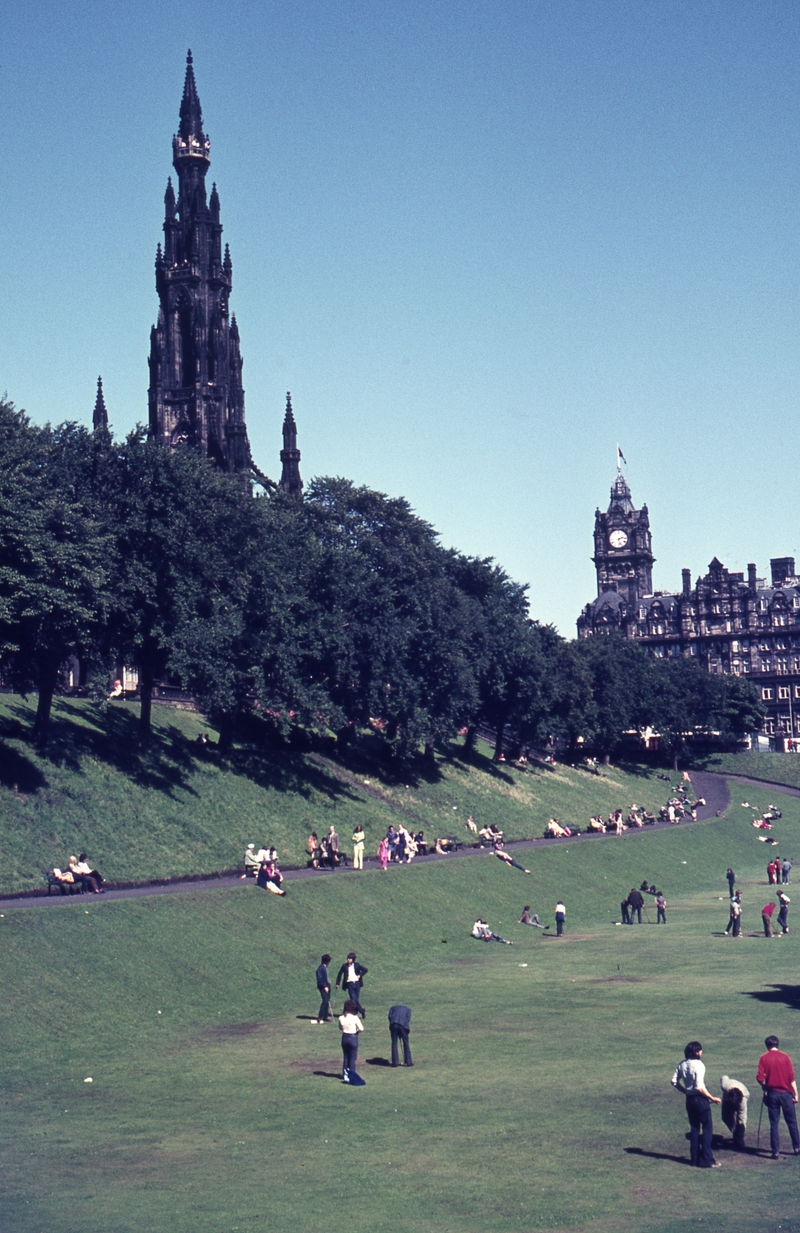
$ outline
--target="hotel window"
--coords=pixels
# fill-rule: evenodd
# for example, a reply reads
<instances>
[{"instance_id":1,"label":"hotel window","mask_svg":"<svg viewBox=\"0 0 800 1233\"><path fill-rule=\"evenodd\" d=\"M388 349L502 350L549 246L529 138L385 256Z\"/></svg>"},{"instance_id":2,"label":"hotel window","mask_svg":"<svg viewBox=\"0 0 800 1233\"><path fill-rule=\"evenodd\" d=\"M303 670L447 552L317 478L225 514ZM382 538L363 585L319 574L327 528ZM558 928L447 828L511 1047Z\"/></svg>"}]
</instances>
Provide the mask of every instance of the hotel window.
<instances>
[{"instance_id":1,"label":"hotel window","mask_svg":"<svg viewBox=\"0 0 800 1233\"><path fill-rule=\"evenodd\" d=\"M774 690L770 687L762 687L762 700L767 701L773 700L774 695Z\"/></svg>"},{"instance_id":2,"label":"hotel window","mask_svg":"<svg viewBox=\"0 0 800 1233\"><path fill-rule=\"evenodd\" d=\"M731 649L732 653L738 654L740 650L740 645L738 641L735 640L731 642Z\"/></svg>"},{"instance_id":3,"label":"hotel window","mask_svg":"<svg viewBox=\"0 0 800 1233\"><path fill-rule=\"evenodd\" d=\"M788 700L790 696L790 691L788 686L778 687L778 698L781 700Z\"/></svg>"}]
</instances>

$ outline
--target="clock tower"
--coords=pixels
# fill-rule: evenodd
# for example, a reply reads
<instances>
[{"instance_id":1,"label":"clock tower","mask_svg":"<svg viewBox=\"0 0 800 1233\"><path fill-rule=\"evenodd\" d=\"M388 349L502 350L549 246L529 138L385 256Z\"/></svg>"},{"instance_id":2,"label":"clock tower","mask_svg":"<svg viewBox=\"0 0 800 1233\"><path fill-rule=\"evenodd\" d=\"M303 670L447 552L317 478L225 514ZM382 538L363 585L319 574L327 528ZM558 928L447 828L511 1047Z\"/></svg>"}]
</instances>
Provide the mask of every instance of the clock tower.
<instances>
[{"instance_id":1,"label":"clock tower","mask_svg":"<svg viewBox=\"0 0 800 1233\"><path fill-rule=\"evenodd\" d=\"M611 498L608 510L604 513L597 509L595 519L594 542L595 553L593 559L596 568L598 597L610 591L617 592L628 604L635 605L641 597L652 595L652 567L654 560L652 552L648 510L646 504L639 510L634 509L628 485L618 464L617 474L611 489Z\"/></svg>"}]
</instances>

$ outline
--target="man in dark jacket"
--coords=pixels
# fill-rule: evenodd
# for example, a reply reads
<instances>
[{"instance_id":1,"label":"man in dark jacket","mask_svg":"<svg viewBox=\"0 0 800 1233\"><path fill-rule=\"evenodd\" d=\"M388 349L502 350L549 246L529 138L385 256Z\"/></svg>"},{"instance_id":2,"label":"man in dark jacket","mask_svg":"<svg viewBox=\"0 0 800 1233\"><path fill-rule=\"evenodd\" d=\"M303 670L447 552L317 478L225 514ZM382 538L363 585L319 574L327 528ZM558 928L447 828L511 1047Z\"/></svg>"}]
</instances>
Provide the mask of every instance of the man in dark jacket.
<instances>
[{"instance_id":1,"label":"man in dark jacket","mask_svg":"<svg viewBox=\"0 0 800 1233\"><path fill-rule=\"evenodd\" d=\"M642 909L644 905L644 900L640 891L634 888L632 888L629 894L628 899L630 918L630 924L633 924L634 913L638 918L638 923L642 924Z\"/></svg>"},{"instance_id":2,"label":"man in dark jacket","mask_svg":"<svg viewBox=\"0 0 800 1233\"><path fill-rule=\"evenodd\" d=\"M336 990L343 982L351 1000L356 1004L357 1012L361 1018L365 1017L365 1011L360 1001L360 995L364 977L369 969L356 962L356 952L350 952L339 970L336 981Z\"/></svg>"},{"instance_id":3,"label":"man in dark jacket","mask_svg":"<svg viewBox=\"0 0 800 1233\"><path fill-rule=\"evenodd\" d=\"M321 957L321 961L316 971L316 981L321 1000L319 1015L317 1022L321 1023L330 1021L332 1017L330 1011L330 984L327 966L331 960L331 956L326 953Z\"/></svg>"},{"instance_id":4,"label":"man in dark jacket","mask_svg":"<svg viewBox=\"0 0 800 1233\"><path fill-rule=\"evenodd\" d=\"M404 1063L405 1067L411 1067L413 1063L411 1055L409 1040L409 1033L411 1017L411 1010L406 1005L393 1005L390 1010L388 1015L391 1037L391 1067L399 1067L398 1042L402 1041L403 1045Z\"/></svg>"}]
</instances>

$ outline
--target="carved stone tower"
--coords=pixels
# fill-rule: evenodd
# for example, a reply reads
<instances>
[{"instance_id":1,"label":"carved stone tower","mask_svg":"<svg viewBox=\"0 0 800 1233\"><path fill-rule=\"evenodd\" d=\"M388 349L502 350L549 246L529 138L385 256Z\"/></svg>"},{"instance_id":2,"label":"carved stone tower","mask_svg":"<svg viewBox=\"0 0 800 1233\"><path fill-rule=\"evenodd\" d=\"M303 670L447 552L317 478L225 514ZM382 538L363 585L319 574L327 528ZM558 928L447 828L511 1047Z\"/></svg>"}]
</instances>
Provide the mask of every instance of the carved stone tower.
<instances>
[{"instance_id":1,"label":"carved stone tower","mask_svg":"<svg viewBox=\"0 0 800 1233\"><path fill-rule=\"evenodd\" d=\"M619 468L611 491L611 499L607 512L596 511L594 537L595 554L593 558L597 574L597 591L598 597L609 591L617 591L628 604L635 604L643 596L652 595L652 566L655 559L652 553L648 510L646 504L638 511L633 508L630 490Z\"/></svg>"},{"instance_id":2,"label":"carved stone tower","mask_svg":"<svg viewBox=\"0 0 800 1233\"><path fill-rule=\"evenodd\" d=\"M221 250L220 204L215 183L207 201L205 179L210 160L210 142L205 132L189 51L178 133L173 137L173 161L178 183L177 201L170 177L165 194L164 249L158 244L156 259L156 285L160 303L157 323L151 331L149 407L149 433L171 447L186 442L193 444L225 471L240 472L252 466L244 416L244 396L238 331L234 315L229 322L229 299L232 283L232 265L228 246Z\"/></svg>"},{"instance_id":3,"label":"carved stone tower","mask_svg":"<svg viewBox=\"0 0 800 1233\"><path fill-rule=\"evenodd\" d=\"M93 414L93 431L108 431L108 415L104 399L101 377L98 377L96 399Z\"/></svg>"},{"instance_id":4,"label":"carved stone tower","mask_svg":"<svg viewBox=\"0 0 800 1233\"><path fill-rule=\"evenodd\" d=\"M301 455L297 445L297 431L292 409L291 394L287 390L285 416L283 426L283 440L284 446L280 454L282 469L280 488L294 496L301 496L303 485L299 469Z\"/></svg>"}]
</instances>

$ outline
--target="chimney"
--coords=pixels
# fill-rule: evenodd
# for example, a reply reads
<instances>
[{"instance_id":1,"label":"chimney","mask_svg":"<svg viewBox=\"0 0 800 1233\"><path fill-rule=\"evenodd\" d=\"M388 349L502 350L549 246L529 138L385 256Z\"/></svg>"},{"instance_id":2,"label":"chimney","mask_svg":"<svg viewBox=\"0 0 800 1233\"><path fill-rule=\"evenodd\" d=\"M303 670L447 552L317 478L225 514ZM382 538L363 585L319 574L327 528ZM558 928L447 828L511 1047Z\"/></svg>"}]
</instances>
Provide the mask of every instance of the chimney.
<instances>
[{"instance_id":1,"label":"chimney","mask_svg":"<svg viewBox=\"0 0 800 1233\"><path fill-rule=\"evenodd\" d=\"M748 570L748 586L750 590L755 591L757 586L756 571L756 567L755 563L749 563L747 568Z\"/></svg>"},{"instance_id":2,"label":"chimney","mask_svg":"<svg viewBox=\"0 0 800 1233\"><path fill-rule=\"evenodd\" d=\"M691 570L685 567L682 571L682 592L684 597L688 597L691 592Z\"/></svg>"}]
</instances>

